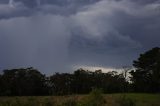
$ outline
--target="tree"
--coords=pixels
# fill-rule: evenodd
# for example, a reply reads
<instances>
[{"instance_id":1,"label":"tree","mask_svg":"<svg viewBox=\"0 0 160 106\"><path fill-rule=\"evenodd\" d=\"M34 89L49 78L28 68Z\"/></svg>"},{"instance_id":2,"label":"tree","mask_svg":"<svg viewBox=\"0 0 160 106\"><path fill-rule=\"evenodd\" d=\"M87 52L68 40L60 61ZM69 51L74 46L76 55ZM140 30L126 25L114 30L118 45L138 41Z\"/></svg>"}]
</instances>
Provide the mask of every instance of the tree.
<instances>
[{"instance_id":1,"label":"tree","mask_svg":"<svg viewBox=\"0 0 160 106\"><path fill-rule=\"evenodd\" d=\"M1 89L1 93L0 95L12 95L16 96L15 95L19 96L36 95L34 96L39 95L46 95L47 90L47 86L45 80L45 75L42 74L37 70L33 68L22 68L18 69L4 70L3 76L2 74L1 79L1 83L2 87Z\"/></svg>"},{"instance_id":2,"label":"tree","mask_svg":"<svg viewBox=\"0 0 160 106\"><path fill-rule=\"evenodd\" d=\"M153 48L154 49L148 51L143 54L140 54L140 56L137 60L133 62L133 66L135 67L135 71L132 71L130 72L132 76L131 80L133 81L133 84L136 91L141 92L160 92L160 48L158 47L157 47Z\"/></svg>"},{"instance_id":3,"label":"tree","mask_svg":"<svg viewBox=\"0 0 160 106\"><path fill-rule=\"evenodd\" d=\"M74 72L73 77L74 75L74 79L72 85L73 92L76 93L80 94L89 93L91 90L93 86L91 85L93 85L93 81L92 72L88 71L89 70L85 70L81 68L75 71Z\"/></svg>"},{"instance_id":4,"label":"tree","mask_svg":"<svg viewBox=\"0 0 160 106\"><path fill-rule=\"evenodd\" d=\"M72 75L67 73L63 73L61 74L57 73L55 74L51 76L50 76L49 80L50 78L50 82L53 86L51 87L53 87L53 91L52 94L57 95L64 95L71 94L71 87L72 79Z\"/></svg>"},{"instance_id":5,"label":"tree","mask_svg":"<svg viewBox=\"0 0 160 106\"><path fill-rule=\"evenodd\" d=\"M101 89L106 93L115 93L126 92L126 88L123 86L129 84L126 80L125 75L123 74L118 74L118 73L114 71L106 73L103 73L102 70L95 70L95 72L82 69L77 69L79 70L74 71L74 73L56 73L51 76L46 77L46 76L42 74L37 70L33 68L19 68L21 69L16 69L4 70L2 75L0 75L0 96L25 96L52 95L58 95L79 94L85 94L89 93L92 89L97 89L95 88Z\"/></svg>"}]
</instances>

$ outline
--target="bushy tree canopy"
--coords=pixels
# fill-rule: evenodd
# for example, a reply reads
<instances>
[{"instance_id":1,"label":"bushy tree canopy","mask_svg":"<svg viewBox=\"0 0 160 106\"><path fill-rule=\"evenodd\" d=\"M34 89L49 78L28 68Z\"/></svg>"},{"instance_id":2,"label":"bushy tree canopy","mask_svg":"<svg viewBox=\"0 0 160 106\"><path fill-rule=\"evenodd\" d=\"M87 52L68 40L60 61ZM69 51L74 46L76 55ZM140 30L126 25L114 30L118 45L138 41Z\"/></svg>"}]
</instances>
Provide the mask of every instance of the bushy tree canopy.
<instances>
[{"instance_id":1,"label":"bushy tree canopy","mask_svg":"<svg viewBox=\"0 0 160 106\"><path fill-rule=\"evenodd\" d=\"M137 60L133 62L133 66L136 68L134 72L133 70L131 73L132 77L132 80L134 84L135 90L141 92L160 92L160 48L156 47L157 48L153 48L153 49L148 51L143 54L140 54L140 56Z\"/></svg>"}]
</instances>

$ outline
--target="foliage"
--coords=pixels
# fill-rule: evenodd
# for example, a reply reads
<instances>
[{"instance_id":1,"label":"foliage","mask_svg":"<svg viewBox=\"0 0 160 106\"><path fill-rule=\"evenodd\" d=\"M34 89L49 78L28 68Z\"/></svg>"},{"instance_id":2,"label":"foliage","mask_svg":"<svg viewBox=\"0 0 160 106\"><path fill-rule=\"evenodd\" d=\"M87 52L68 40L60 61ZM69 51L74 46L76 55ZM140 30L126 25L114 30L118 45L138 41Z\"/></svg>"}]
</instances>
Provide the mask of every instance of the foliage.
<instances>
[{"instance_id":1,"label":"foliage","mask_svg":"<svg viewBox=\"0 0 160 106\"><path fill-rule=\"evenodd\" d=\"M104 73L103 74L101 70L95 70L97 71L93 72L87 70L79 69L72 74L68 73L55 73L54 75L47 77L39 72L39 71L33 68L22 68L18 69L4 70L4 72L0 77L0 95L3 96L29 96L48 95L60 95L79 94L87 94L94 88L104 89L102 90L106 93L124 92L128 89L124 88L124 84L126 85L130 84L125 80L124 76L113 71L113 72Z\"/></svg>"},{"instance_id":2,"label":"foliage","mask_svg":"<svg viewBox=\"0 0 160 106\"><path fill-rule=\"evenodd\" d=\"M102 94L102 91L99 89L93 89L91 93L89 94L90 95L83 99L85 100L83 101L78 105L81 106L104 106L105 102L105 100Z\"/></svg>"},{"instance_id":3,"label":"foliage","mask_svg":"<svg viewBox=\"0 0 160 106\"><path fill-rule=\"evenodd\" d=\"M0 95L14 96L33 95L45 95L47 94L47 90L46 90L47 88L45 80L45 75L42 74L37 70L33 68L25 68L27 69L22 68L20 69L18 69L4 70L3 76L2 74L0 84L1 88L0 91Z\"/></svg>"},{"instance_id":4,"label":"foliage","mask_svg":"<svg viewBox=\"0 0 160 106\"><path fill-rule=\"evenodd\" d=\"M119 97L117 101L120 106L136 106L135 102L136 104L135 100L133 100L130 98L126 97L125 93L124 95L120 96L120 99Z\"/></svg>"},{"instance_id":5,"label":"foliage","mask_svg":"<svg viewBox=\"0 0 160 106\"><path fill-rule=\"evenodd\" d=\"M133 66L137 69L135 71L131 71L132 79L131 79L133 83L134 89L134 91L139 92L160 92L160 48L156 47L157 48L153 48L153 49L148 51L143 54L141 54L139 58L137 59L139 60L134 61L134 62Z\"/></svg>"}]
</instances>

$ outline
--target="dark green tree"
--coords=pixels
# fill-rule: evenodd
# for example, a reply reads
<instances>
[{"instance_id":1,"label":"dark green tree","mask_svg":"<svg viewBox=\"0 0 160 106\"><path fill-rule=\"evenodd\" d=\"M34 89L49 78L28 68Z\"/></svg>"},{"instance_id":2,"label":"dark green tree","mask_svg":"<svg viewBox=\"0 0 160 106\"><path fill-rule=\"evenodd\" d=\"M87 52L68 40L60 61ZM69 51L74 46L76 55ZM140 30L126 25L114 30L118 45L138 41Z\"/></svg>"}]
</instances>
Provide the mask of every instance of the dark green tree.
<instances>
[{"instance_id":1,"label":"dark green tree","mask_svg":"<svg viewBox=\"0 0 160 106\"><path fill-rule=\"evenodd\" d=\"M19 96L28 95L46 95L47 93L47 86L45 80L45 75L42 74L37 70L33 68L21 68L19 69L4 70L3 76L2 74L1 79L1 83L2 87L1 90L1 95L6 95L10 96L14 95L15 97L15 95Z\"/></svg>"},{"instance_id":2,"label":"dark green tree","mask_svg":"<svg viewBox=\"0 0 160 106\"><path fill-rule=\"evenodd\" d=\"M57 73L51 76L50 77L50 82L53 86L52 85L53 90L52 94L57 95L66 95L71 94L72 90L71 92L71 86L72 80L73 82L72 75L71 74L65 73L59 74L61 73Z\"/></svg>"},{"instance_id":3,"label":"dark green tree","mask_svg":"<svg viewBox=\"0 0 160 106\"><path fill-rule=\"evenodd\" d=\"M142 92L160 92L160 48L158 47L154 48L153 49L148 51L143 54L140 54L140 56L137 60L133 62L133 66L135 67L135 71L132 71L130 72L132 76L131 80L133 81L133 84L135 91Z\"/></svg>"}]
</instances>

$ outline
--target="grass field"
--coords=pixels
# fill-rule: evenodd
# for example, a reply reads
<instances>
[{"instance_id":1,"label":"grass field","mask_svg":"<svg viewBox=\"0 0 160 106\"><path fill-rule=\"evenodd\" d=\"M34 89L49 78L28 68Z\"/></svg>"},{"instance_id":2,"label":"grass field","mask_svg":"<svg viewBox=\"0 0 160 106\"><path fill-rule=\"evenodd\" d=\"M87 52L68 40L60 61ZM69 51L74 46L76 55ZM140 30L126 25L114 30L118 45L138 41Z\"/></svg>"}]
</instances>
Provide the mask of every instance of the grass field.
<instances>
[{"instance_id":1,"label":"grass field","mask_svg":"<svg viewBox=\"0 0 160 106\"><path fill-rule=\"evenodd\" d=\"M136 94L132 93L134 94L117 94L107 95L105 96L107 101L107 97L109 101L110 96L112 98L110 99L117 100L116 98L120 98L124 95L127 97L125 98L129 98L135 102L136 106L160 106L160 94Z\"/></svg>"},{"instance_id":2,"label":"grass field","mask_svg":"<svg viewBox=\"0 0 160 106\"><path fill-rule=\"evenodd\" d=\"M50 96L28 97L0 97L0 106L100 106L102 105L98 104L96 105L89 103L90 104L83 103L91 97L90 102L100 101L97 99L101 99L97 96L92 98L91 96L87 95L73 95L71 96ZM129 93L131 94L107 94L103 95L103 99L105 100L104 104L102 106L156 106L160 106L160 94L133 94ZM129 103L127 102L130 101Z\"/></svg>"}]
</instances>

